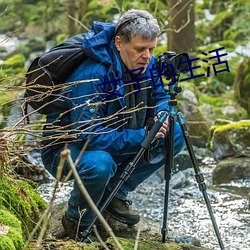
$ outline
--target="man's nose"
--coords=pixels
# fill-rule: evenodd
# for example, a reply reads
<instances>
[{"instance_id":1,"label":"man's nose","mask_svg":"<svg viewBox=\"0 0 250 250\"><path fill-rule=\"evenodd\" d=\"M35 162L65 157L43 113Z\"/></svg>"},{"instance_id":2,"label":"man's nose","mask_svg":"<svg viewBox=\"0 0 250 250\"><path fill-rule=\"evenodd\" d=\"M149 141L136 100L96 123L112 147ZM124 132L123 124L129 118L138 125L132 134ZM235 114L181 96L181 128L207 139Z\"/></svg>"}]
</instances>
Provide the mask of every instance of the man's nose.
<instances>
[{"instance_id":1,"label":"man's nose","mask_svg":"<svg viewBox=\"0 0 250 250\"><path fill-rule=\"evenodd\" d=\"M151 54L149 50L145 50L142 56L144 59L150 59L151 58Z\"/></svg>"}]
</instances>

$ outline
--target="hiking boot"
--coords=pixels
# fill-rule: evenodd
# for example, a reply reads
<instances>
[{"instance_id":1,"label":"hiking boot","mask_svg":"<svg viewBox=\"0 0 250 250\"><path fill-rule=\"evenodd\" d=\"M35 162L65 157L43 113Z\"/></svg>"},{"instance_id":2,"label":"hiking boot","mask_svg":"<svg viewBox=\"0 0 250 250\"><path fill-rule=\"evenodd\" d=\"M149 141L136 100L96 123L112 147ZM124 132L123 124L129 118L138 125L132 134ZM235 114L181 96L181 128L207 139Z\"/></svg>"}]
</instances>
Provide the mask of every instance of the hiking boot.
<instances>
[{"instance_id":1,"label":"hiking boot","mask_svg":"<svg viewBox=\"0 0 250 250\"><path fill-rule=\"evenodd\" d=\"M137 224L140 220L140 217L138 213L130 208L131 204L132 206L132 201L126 200L122 200L116 197L113 198L113 199L107 207L105 211L117 220L121 222L126 224L131 225Z\"/></svg>"},{"instance_id":2,"label":"hiking boot","mask_svg":"<svg viewBox=\"0 0 250 250\"><path fill-rule=\"evenodd\" d=\"M91 234L85 239L82 234L86 228L86 227L81 226L70 218L68 216L66 212L62 218L62 224L66 233L65 237L66 236L70 237L69 238L74 240L80 242L90 243L98 240L96 237Z\"/></svg>"}]
</instances>

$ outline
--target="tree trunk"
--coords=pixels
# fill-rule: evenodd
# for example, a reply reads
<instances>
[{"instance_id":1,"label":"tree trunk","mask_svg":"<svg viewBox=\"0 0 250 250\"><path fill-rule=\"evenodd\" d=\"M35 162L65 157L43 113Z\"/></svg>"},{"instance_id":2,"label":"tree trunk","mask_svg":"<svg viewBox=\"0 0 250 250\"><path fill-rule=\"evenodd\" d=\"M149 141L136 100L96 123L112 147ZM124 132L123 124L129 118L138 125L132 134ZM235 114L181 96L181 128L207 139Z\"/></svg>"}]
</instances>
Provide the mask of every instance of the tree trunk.
<instances>
[{"instance_id":1,"label":"tree trunk","mask_svg":"<svg viewBox=\"0 0 250 250\"><path fill-rule=\"evenodd\" d=\"M67 4L68 13L70 17L69 16L68 27L68 32L69 36L72 36L76 34L76 21L73 19L76 19L76 5L75 0L69 0Z\"/></svg>"},{"instance_id":2,"label":"tree trunk","mask_svg":"<svg viewBox=\"0 0 250 250\"><path fill-rule=\"evenodd\" d=\"M87 8L88 10L87 5L87 0L80 0L79 2L79 6L78 17L80 21L87 12Z\"/></svg>"},{"instance_id":3,"label":"tree trunk","mask_svg":"<svg viewBox=\"0 0 250 250\"><path fill-rule=\"evenodd\" d=\"M169 8L168 42L168 49L177 52L177 53L184 52L190 53L191 52L195 53L196 48L195 35L195 17L194 8L195 0L180 0L180 2L175 0L167 0L168 10Z\"/></svg>"}]
</instances>

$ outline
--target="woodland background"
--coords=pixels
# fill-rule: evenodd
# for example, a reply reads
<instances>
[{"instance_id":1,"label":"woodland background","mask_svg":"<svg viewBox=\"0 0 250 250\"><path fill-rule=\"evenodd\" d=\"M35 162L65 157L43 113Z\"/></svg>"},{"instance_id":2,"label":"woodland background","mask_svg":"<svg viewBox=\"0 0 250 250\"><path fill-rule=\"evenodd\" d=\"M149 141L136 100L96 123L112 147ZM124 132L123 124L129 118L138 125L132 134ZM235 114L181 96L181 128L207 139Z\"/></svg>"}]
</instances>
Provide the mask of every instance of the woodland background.
<instances>
[{"instance_id":1,"label":"woodland background","mask_svg":"<svg viewBox=\"0 0 250 250\"><path fill-rule=\"evenodd\" d=\"M152 13L159 21L162 32L159 38L158 46L155 51L156 57L166 51L187 52L191 58L201 58L196 63L200 68L194 70L194 76L206 72L208 64L202 61L205 57L202 52L209 54L208 51L218 48L225 47L224 52L229 54L221 59L228 62L230 72L225 71L215 75L212 71L209 77L198 77L187 82L195 85L200 94L199 102L213 105L215 111L227 101L228 103L236 101L243 109L239 109L232 119L240 119L249 117L250 109L247 99L250 90L249 75L249 44L250 30L249 26L250 18L250 3L246 0L235 1L231 0L225 1L216 0L192 1L194 0L177 1L171 0L167 1L157 0L135 1L93 0L89 1L83 0L45 0L41 1L23 0L0 0L0 18L1 22L0 33L5 35L0 42L0 60L1 64L0 79L0 104L4 104L12 98L16 96L18 91L25 81L25 72L30 62L35 57L74 34L85 32L91 27L93 20L115 22L121 13L132 8L145 9ZM8 52L4 46L15 39L19 41L14 49ZM8 115L10 104L2 106L3 120ZM6 92L5 85L10 91ZM208 66L213 66L211 61Z\"/></svg>"}]
</instances>

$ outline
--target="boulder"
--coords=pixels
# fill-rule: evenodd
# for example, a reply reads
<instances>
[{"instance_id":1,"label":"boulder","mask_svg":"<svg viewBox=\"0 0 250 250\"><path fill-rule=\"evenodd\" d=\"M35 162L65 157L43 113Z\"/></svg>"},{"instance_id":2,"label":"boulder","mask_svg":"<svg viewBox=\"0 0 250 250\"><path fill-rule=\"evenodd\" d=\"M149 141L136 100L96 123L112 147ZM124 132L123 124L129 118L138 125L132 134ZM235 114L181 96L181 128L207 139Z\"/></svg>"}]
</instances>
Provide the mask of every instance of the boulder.
<instances>
[{"instance_id":1,"label":"boulder","mask_svg":"<svg viewBox=\"0 0 250 250\"><path fill-rule=\"evenodd\" d=\"M239 158L232 158L230 157L223 160L218 163L213 171L213 183L216 184L227 183L234 180L244 179L250 179L250 158L243 157Z\"/></svg>"},{"instance_id":2,"label":"boulder","mask_svg":"<svg viewBox=\"0 0 250 250\"><path fill-rule=\"evenodd\" d=\"M250 101L249 103L250 87L249 81L250 73L250 60L249 58L245 58L238 68L237 73L234 84L235 86L235 95L240 105L246 109L248 113L249 116L250 114Z\"/></svg>"},{"instance_id":3,"label":"boulder","mask_svg":"<svg viewBox=\"0 0 250 250\"><path fill-rule=\"evenodd\" d=\"M223 125L217 124L211 127L210 140L209 147L213 152L215 160L220 160L227 157L240 157L238 156L250 157L250 120L243 120L236 122L229 122Z\"/></svg>"},{"instance_id":4,"label":"boulder","mask_svg":"<svg viewBox=\"0 0 250 250\"><path fill-rule=\"evenodd\" d=\"M175 98L178 100L178 105L177 110L183 113L185 119L185 123L187 128L192 145L201 148L206 148L206 144L208 143L209 135L209 128L211 125L205 117L199 108L199 101L198 99L199 93L195 84L188 82L184 82L181 85L182 92Z\"/></svg>"},{"instance_id":5,"label":"boulder","mask_svg":"<svg viewBox=\"0 0 250 250\"><path fill-rule=\"evenodd\" d=\"M125 224L119 222L115 220L110 216L104 213L105 219L109 224L120 243L124 249L130 250L134 249L135 241L139 229L140 233L138 245L139 243L139 249L157 249L162 250L166 249L171 250L177 249L184 250L210 250L207 248L201 246L199 240L193 237L182 236L178 235L174 235L173 232L170 232L166 243L161 243L161 229L149 221L145 219L141 219L140 223L134 226L129 226ZM96 242L87 245L84 243L75 242L66 238L57 239L59 238L57 237L63 235L63 228L61 222L61 218L67 208L67 204L65 202L58 204L54 205L52 211L51 216L51 220L49 226L47 230L47 235L43 242L43 244L47 246L50 244L55 247L60 245L60 249L77 249L81 247L85 249L103 249L100 243ZM111 237L104 239L106 244L111 248L108 249L114 249L114 243ZM97 227L98 232L103 236L104 234L99 230L104 230L99 224Z\"/></svg>"},{"instance_id":6,"label":"boulder","mask_svg":"<svg viewBox=\"0 0 250 250\"><path fill-rule=\"evenodd\" d=\"M197 106L193 103L192 102L183 100L180 104L180 110L183 114L185 118L185 123L187 127L187 129L189 133L191 143L193 146L205 148L209 140L209 131L210 125L208 121L205 118Z\"/></svg>"}]
</instances>

